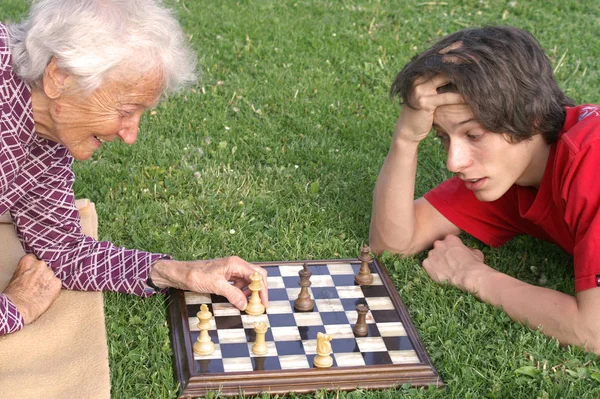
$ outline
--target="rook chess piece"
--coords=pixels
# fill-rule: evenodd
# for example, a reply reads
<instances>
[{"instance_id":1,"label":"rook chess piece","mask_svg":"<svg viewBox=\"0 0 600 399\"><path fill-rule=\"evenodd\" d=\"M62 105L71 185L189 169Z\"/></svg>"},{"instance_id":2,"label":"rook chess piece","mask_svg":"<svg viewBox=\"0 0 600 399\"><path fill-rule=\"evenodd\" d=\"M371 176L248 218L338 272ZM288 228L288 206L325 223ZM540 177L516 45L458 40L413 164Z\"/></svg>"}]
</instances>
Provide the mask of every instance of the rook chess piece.
<instances>
[{"instance_id":1,"label":"rook chess piece","mask_svg":"<svg viewBox=\"0 0 600 399\"><path fill-rule=\"evenodd\" d=\"M200 310L197 314L200 323L196 326L200 329L200 334L196 342L194 343L193 348L194 353L203 356L209 355L213 353L215 349L214 344L211 339L208 333L208 329L210 328L210 320L212 316L206 304L202 304Z\"/></svg>"},{"instance_id":2,"label":"rook chess piece","mask_svg":"<svg viewBox=\"0 0 600 399\"><path fill-rule=\"evenodd\" d=\"M361 266L359 271L355 277L355 282L360 285L370 285L373 281L373 276L370 271L369 266L369 262L373 259L370 254L370 246L363 246L360 253L359 260L361 260Z\"/></svg>"},{"instance_id":3,"label":"rook chess piece","mask_svg":"<svg viewBox=\"0 0 600 399\"><path fill-rule=\"evenodd\" d=\"M298 298L294 302L294 308L299 311L304 312L312 311L315 304L309 293L308 288L312 284L309 277L313 274L308 268L306 261L301 269L298 273L300 277L299 286L300 284L301 288Z\"/></svg>"},{"instance_id":4,"label":"rook chess piece","mask_svg":"<svg viewBox=\"0 0 600 399\"><path fill-rule=\"evenodd\" d=\"M317 354L313 361L314 366L318 368L327 368L333 366L333 359L330 355L332 352L331 343L332 337L327 334L323 334L322 332L318 332L317 337Z\"/></svg>"},{"instance_id":5,"label":"rook chess piece","mask_svg":"<svg viewBox=\"0 0 600 399\"><path fill-rule=\"evenodd\" d=\"M249 288L252 293L250 298L249 298L247 307L245 311L247 315L256 316L260 315L265 312L265 308L260 299L259 292L262 288L262 278L259 272L254 272L250 278L251 282L248 288Z\"/></svg>"},{"instance_id":6,"label":"rook chess piece","mask_svg":"<svg viewBox=\"0 0 600 399\"><path fill-rule=\"evenodd\" d=\"M363 337L368 335L368 327L366 321L366 316L369 310L368 306L364 304L360 304L355 308L358 314L357 321L353 328L354 335L359 337Z\"/></svg>"},{"instance_id":7,"label":"rook chess piece","mask_svg":"<svg viewBox=\"0 0 600 399\"><path fill-rule=\"evenodd\" d=\"M254 324L254 330L256 334L255 342L252 348L252 352L256 355L266 355L268 352L268 348L266 344L265 337L266 331L267 333L268 327L265 322L258 322Z\"/></svg>"}]
</instances>

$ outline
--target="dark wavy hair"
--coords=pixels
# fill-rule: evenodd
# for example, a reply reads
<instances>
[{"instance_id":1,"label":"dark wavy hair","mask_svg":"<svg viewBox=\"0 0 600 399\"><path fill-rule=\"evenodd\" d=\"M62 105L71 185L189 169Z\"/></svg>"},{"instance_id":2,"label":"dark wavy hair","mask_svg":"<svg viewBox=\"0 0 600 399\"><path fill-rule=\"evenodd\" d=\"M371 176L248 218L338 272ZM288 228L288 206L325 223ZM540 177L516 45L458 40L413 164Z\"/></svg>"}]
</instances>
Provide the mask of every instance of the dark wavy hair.
<instances>
[{"instance_id":1,"label":"dark wavy hair","mask_svg":"<svg viewBox=\"0 0 600 399\"><path fill-rule=\"evenodd\" d=\"M390 91L392 97L400 94L402 103L409 106L415 79L422 76L431 77L440 74L447 76L451 83L437 91L453 91L461 94L471 109L476 119L489 131L508 134L514 143L530 138L536 134L542 134L548 144L555 142L564 123L566 113L564 107L576 105L558 86L549 60L537 40L528 32L517 28L505 26L490 27L465 29L444 37L427 50L413 58L395 78Z\"/></svg>"}]
</instances>

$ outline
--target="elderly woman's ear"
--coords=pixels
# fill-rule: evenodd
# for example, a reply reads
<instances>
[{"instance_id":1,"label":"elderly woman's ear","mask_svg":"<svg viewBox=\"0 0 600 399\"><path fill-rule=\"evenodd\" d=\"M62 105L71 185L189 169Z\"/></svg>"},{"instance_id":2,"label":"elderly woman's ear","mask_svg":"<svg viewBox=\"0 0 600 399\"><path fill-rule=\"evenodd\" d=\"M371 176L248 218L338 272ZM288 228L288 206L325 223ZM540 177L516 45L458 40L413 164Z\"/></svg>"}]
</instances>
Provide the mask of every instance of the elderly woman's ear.
<instances>
[{"instance_id":1,"label":"elderly woman's ear","mask_svg":"<svg viewBox=\"0 0 600 399\"><path fill-rule=\"evenodd\" d=\"M75 87L76 83L74 78L65 70L58 67L56 58L52 57L48 65L45 70L43 78L43 89L47 97L51 99L55 99L60 97L62 93Z\"/></svg>"}]
</instances>

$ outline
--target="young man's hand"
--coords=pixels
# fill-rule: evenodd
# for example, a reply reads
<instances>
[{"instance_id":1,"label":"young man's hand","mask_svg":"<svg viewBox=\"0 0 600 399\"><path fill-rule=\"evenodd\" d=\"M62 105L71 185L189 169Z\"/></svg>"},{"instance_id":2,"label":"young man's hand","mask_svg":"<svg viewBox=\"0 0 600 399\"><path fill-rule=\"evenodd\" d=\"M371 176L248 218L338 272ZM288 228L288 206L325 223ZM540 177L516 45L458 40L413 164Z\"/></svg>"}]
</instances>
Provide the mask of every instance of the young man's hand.
<instances>
[{"instance_id":1,"label":"young man's hand","mask_svg":"<svg viewBox=\"0 0 600 399\"><path fill-rule=\"evenodd\" d=\"M38 260L36 256L32 254L28 254L21 258L13 276L9 284L3 292L13 303L16 306L24 320L24 324L30 324L46 312L59 295L62 284L61 280L56 277L53 272L44 261Z\"/></svg>"},{"instance_id":2,"label":"young man's hand","mask_svg":"<svg viewBox=\"0 0 600 399\"><path fill-rule=\"evenodd\" d=\"M394 138L397 139L410 142L421 142L428 134L432 128L434 113L437 107L444 105L457 104L461 104L465 102L460 94L451 92L438 93L438 88L442 87L450 83L449 79L441 75L438 75L431 78L419 77L415 80L411 98L403 108L395 127Z\"/></svg>"}]
</instances>

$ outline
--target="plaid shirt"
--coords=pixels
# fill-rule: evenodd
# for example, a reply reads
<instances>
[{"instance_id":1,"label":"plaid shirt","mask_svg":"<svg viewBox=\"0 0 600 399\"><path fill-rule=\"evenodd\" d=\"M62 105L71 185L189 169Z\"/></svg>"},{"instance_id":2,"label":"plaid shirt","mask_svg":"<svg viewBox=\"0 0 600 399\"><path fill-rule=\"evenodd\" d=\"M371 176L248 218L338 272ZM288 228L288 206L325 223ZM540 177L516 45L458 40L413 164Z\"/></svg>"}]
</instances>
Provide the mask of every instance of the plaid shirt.
<instances>
[{"instance_id":1,"label":"plaid shirt","mask_svg":"<svg viewBox=\"0 0 600 399\"><path fill-rule=\"evenodd\" d=\"M74 175L72 168L73 158L65 147L57 143L39 137L35 132L32 109L30 88L13 73L7 32L5 26L0 23L0 215L10 212L25 252L33 253L51 267L66 289L89 291L112 291L147 296L153 292L146 284L151 265L157 260L167 256L116 247L109 242L99 242L82 234L78 212L75 205L73 189ZM17 331L23 327L23 319L13 303L4 295L0 293L0 335Z\"/></svg>"}]
</instances>

